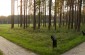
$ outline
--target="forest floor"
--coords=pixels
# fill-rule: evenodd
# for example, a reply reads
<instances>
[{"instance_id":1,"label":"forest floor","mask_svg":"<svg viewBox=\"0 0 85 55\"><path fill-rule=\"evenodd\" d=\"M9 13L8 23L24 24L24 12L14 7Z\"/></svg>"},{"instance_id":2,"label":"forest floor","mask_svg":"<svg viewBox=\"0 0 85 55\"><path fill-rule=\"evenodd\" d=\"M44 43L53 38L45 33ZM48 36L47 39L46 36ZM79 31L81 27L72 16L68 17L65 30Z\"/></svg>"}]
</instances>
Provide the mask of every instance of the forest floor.
<instances>
[{"instance_id":1,"label":"forest floor","mask_svg":"<svg viewBox=\"0 0 85 55\"><path fill-rule=\"evenodd\" d=\"M61 55L85 55L85 42L72 49Z\"/></svg>"},{"instance_id":2,"label":"forest floor","mask_svg":"<svg viewBox=\"0 0 85 55\"><path fill-rule=\"evenodd\" d=\"M13 42L18 45L28 50L35 52L36 54L45 55L57 55L55 54L59 55L71 49L76 46L85 41L85 37L83 36L81 32L77 32L74 30L69 30L65 27L59 28L57 28L56 32L53 28L50 30L48 30L48 27L44 28L42 26L40 30L36 29L38 30L33 30L32 26L25 29L18 27L19 26L15 24L15 28L13 29L10 28L10 24L0 24L0 36L2 36L12 42ZM55 35L58 41L58 45L53 51L52 46L52 42L50 37L51 35ZM81 28L81 29L85 31L85 26Z\"/></svg>"},{"instance_id":3,"label":"forest floor","mask_svg":"<svg viewBox=\"0 0 85 55\"><path fill-rule=\"evenodd\" d=\"M0 36L0 49L3 53L3 55L38 55L32 52L28 51L25 49L11 42Z\"/></svg>"}]
</instances>

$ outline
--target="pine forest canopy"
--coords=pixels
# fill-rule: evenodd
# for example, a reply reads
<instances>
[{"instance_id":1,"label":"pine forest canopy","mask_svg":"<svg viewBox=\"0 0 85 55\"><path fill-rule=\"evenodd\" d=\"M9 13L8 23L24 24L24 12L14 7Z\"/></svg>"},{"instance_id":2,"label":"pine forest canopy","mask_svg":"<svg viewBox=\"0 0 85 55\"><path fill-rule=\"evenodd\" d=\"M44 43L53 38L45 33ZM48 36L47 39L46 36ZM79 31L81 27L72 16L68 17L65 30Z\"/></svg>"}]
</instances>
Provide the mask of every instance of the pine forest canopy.
<instances>
[{"instance_id":1,"label":"pine forest canopy","mask_svg":"<svg viewBox=\"0 0 85 55\"><path fill-rule=\"evenodd\" d=\"M33 4L35 2L33 0L27 0L28 2L27 2L28 4L27 5L28 5L28 8L27 8L29 13L28 13L28 15L33 14L33 10L34 8L33 8L34 5ZM67 11L67 7L66 6L67 6L67 0L59 0L59 1L57 0L58 2L56 2L57 3L59 4L57 5L60 10L60 6L63 6L64 10L65 13ZM20 0L14 0L15 1L15 7L16 9L15 9L16 11L15 11L15 15L19 15L20 14ZM52 14L54 14L54 10L53 10L55 5L54 3L55 3L55 0L52 0L52 5L53 7L52 7ZM39 1L38 0L36 0L36 9L39 9L38 5L39 5ZM48 8L48 2L46 3L47 7L46 10L47 12L46 13L47 15L49 15L49 11L48 11L49 8ZM36 12L38 14L39 11L37 10L36 11L38 11ZM23 6L24 6L24 3L23 3ZM41 7L41 9L44 7ZM40 11L43 12L43 10ZM84 2L81 2L84 3ZM44 0L42 2L43 2ZM63 1L61 2L61 1ZM83 6L82 7L83 8ZM23 0L24 1L24 0ZM48 1L49 1L49 0ZM76 0L77 1L77 0ZM74 2L75 3L75 2ZM18 3L18 4L17 3ZM17 4L17 5L16 5ZM23 7L24 8L24 7ZM24 9L23 9L24 10ZM23 13L24 13L24 12ZM23 15L24 15L24 14Z\"/></svg>"}]
</instances>

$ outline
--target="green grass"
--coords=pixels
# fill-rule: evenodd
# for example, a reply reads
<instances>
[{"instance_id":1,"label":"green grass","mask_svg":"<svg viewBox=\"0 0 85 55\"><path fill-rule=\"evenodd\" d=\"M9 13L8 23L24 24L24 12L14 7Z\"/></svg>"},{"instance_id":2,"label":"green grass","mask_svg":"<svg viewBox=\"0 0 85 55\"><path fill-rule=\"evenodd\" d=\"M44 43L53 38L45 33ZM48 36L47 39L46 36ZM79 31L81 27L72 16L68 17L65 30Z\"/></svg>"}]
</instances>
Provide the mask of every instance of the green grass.
<instances>
[{"instance_id":1,"label":"green grass","mask_svg":"<svg viewBox=\"0 0 85 55\"><path fill-rule=\"evenodd\" d=\"M3 55L2 51L0 51L0 55Z\"/></svg>"},{"instance_id":2,"label":"green grass","mask_svg":"<svg viewBox=\"0 0 85 55\"><path fill-rule=\"evenodd\" d=\"M43 55L59 55L67 51L81 43L85 41L85 37L79 32L75 32L74 30L69 30L64 27L60 29L58 27L58 30L56 31L52 29L53 30L48 31L48 29L46 28L41 28L41 30L37 30L33 31L32 27L25 29L16 27L18 26L16 24L14 29L10 29L10 25L2 24L4 25L0 25L0 35L9 40L23 47L24 48L25 48L38 54ZM54 34L55 36L56 34L56 36L58 40L58 47L53 50L52 47L52 42L50 36ZM84 28L83 30L85 30Z\"/></svg>"}]
</instances>

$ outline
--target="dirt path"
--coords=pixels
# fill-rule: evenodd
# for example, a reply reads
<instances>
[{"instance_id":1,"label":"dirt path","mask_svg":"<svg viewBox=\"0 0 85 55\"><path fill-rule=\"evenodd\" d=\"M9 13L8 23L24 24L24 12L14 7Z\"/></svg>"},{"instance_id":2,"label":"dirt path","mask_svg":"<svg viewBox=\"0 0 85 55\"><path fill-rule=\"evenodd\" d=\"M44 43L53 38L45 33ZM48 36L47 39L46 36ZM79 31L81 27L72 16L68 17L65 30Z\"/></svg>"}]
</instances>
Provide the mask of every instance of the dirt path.
<instances>
[{"instance_id":1,"label":"dirt path","mask_svg":"<svg viewBox=\"0 0 85 55\"><path fill-rule=\"evenodd\" d=\"M28 51L21 47L9 41L2 37L0 37L0 49L3 53L5 55L37 55L35 53Z\"/></svg>"},{"instance_id":2,"label":"dirt path","mask_svg":"<svg viewBox=\"0 0 85 55\"><path fill-rule=\"evenodd\" d=\"M68 51L65 53L61 55L85 55L85 42L83 43L78 46L74 48L69 51Z\"/></svg>"}]
</instances>

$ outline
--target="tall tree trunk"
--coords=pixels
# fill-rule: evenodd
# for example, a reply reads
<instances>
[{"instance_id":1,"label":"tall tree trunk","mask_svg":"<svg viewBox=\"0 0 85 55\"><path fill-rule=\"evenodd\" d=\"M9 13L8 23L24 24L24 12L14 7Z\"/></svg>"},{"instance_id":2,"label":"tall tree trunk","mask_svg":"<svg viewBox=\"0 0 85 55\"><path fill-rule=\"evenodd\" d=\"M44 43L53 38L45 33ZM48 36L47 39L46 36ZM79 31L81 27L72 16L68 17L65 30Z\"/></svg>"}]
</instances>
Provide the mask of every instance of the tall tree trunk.
<instances>
[{"instance_id":1,"label":"tall tree trunk","mask_svg":"<svg viewBox=\"0 0 85 55\"><path fill-rule=\"evenodd\" d=\"M19 16L18 5L18 0L17 1L17 9L18 15L17 13L18 17L18 28L20 23L19 20L20 17Z\"/></svg>"},{"instance_id":2,"label":"tall tree trunk","mask_svg":"<svg viewBox=\"0 0 85 55\"><path fill-rule=\"evenodd\" d=\"M71 0L69 0L70 4L69 5L70 9L69 7L69 14L68 25L68 29L70 29L71 23Z\"/></svg>"},{"instance_id":3,"label":"tall tree trunk","mask_svg":"<svg viewBox=\"0 0 85 55\"><path fill-rule=\"evenodd\" d=\"M60 9L60 15L59 19L60 17L59 24L59 28L61 28L62 22L62 6Z\"/></svg>"},{"instance_id":4,"label":"tall tree trunk","mask_svg":"<svg viewBox=\"0 0 85 55\"><path fill-rule=\"evenodd\" d=\"M41 1L39 0L39 17L38 21L39 19L38 24L38 29L40 29L40 9Z\"/></svg>"},{"instance_id":5,"label":"tall tree trunk","mask_svg":"<svg viewBox=\"0 0 85 55\"><path fill-rule=\"evenodd\" d=\"M36 28L36 1L34 0L34 15L33 26L34 31Z\"/></svg>"},{"instance_id":6,"label":"tall tree trunk","mask_svg":"<svg viewBox=\"0 0 85 55\"><path fill-rule=\"evenodd\" d=\"M43 27L45 27L45 17L44 15L45 11L44 13L45 7L44 9L44 4L45 0L43 3Z\"/></svg>"},{"instance_id":7,"label":"tall tree trunk","mask_svg":"<svg viewBox=\"0 0 85 55\"><path fill-rule=\"evenodd\" d=\"M71 23L71 29L73 29L73 25L74 13L74 0L71 0L71 5L72 11L71 16L72 14Z\"/></svg>"},{"instance_id":8,"label":"tall tree trunk","mask_svg":"<svg viewBox=\"0 0 85 55\"><path fill-rule=\"evenodd\" d=\"M27 11L28 5L27 7L28 0L26 0L26 12L25 10L26 14L26 28L28 27L27 24L28 25L27 21L28 23Z\"/></svg>"},{"instance_id":9,"label":"tall tree trunk","mask_svg":"<svg viewBox=\"0 0 85 55\"><path fill-rule=\"evenodd\" d=\"M26 26L26 15L25 17L26 13L25 14L26 11L26 3L25 5L26 1L27 0L24 0L24 30Z\"/></svg>"},{"instance_id":10,"label":"tall tree trunk","mask_svg":"<svg viewBox=\"0 0 85 55\"><path fill-rule=\"evenodd\" d=\"M46 26L46 0L45 1L45 28Z\"/></svg>"},{"instance_id":11,"label":"tall tree trunk","mask_svg":"<svg viewBox=\"0 0 85 55\"><path fill-rule=\"evenodd\" d=\"M68 24L69 14L68 5L67 8L67 12L65 18L66 16L66 26L68 26Z\"/></svg>"},{"instance_id":12,"label":"tall tree trunk","mask_svg":"<svg viewBox=\"0 0 85 55\"><path fill-rule=\"evenodd\" d=\"M82 0L78 0L79 4L79 14L78 23L78 27L77 31L80 31L81 19L81 10L82 4Z\"/></svg>"},{"instance_id":13,"label":"tall tree trunk","mask_svg":"<svg viewBox=\"0 0 85 55\"><path fill-rule=\"evenodd\" d=\"M75 3L75 31L77 28L77 7Z\"/></svg>"},{"instance_id":14,"label":"tall tree trunk","mask_svg":"<svg viewBox=\"0 0 85 55\"><path fill-rule=\"evenodd\" d=\"M54 20L54 26L56 31L56 16L57 18L56 14L57 15L56 11L57 13L56 9L57 5L56 7L56 1L58 0L55 0L55 9Z\"/></svg>"},{"instance_id":15,"label":"tall tree trunk","mask_svg":"<svg viewBox=\"0 0 85 55\"><path fill-rule=\"evenodd\" d=\"M48 28L50 31L51 25L51 10L52 0L49 0L49 23Z\"/></svg>"},{"instance_id":16,"label":"tall tree trunk","mask_svg":"<svg viewBox=\"0 0 85 55\"><path fill-rule=\"evenodd\" d=\"M20 27L22 27L22 0L20 0Z\"/></svg>"},{"instance_id":17,"label":"tall tree trunk","mask_svg":"<svg viewBox=\"0 0 85 55\"><path fill-rule=\"evenodd\" d=\"M14 9L15 1L13 0L11 0L11 28L14 28Z\"/></svg>"},{"instance_id":18,"label":"tall tree trunk","mask_svg":"<svg viewBox=\"0 0 85 55\"><path fill-rule=\"evenodd\" d=\"M65 19L64 12L64 4L63 7L63 27L65 23L64 24L65 20L64 17Z\"/></svg>"}]
</instances>

